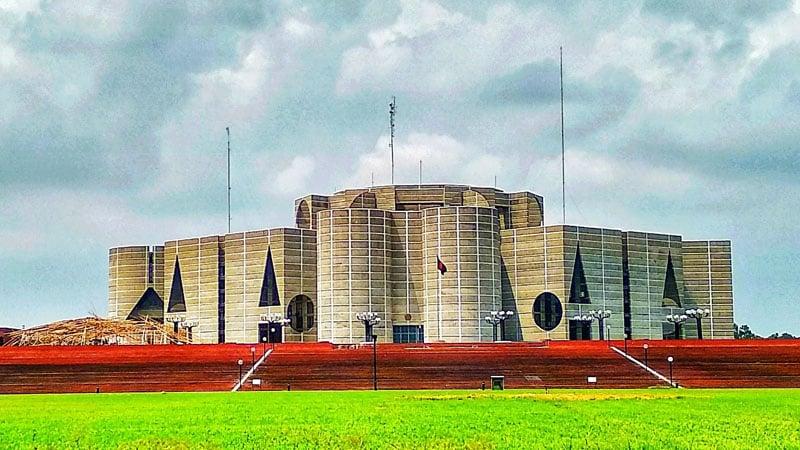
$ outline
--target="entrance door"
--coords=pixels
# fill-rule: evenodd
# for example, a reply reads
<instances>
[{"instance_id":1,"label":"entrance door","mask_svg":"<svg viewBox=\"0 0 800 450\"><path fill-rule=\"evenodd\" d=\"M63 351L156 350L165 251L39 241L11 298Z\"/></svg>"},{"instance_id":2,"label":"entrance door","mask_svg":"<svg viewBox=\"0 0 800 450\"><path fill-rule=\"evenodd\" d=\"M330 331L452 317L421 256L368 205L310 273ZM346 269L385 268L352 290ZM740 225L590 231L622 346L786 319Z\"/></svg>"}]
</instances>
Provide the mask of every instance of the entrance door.
<instances>
[{"instance_id":1,"label":"entrance door","mask_svg":"<svg viewBox=\"0 0 800 450\"><path fill-rule=\"evenodd\" d=\"M259 342L274 343L282 343L283 341L282 325L280 324L259 323L258 327L259 333Z\"/></svg>"},{"instance_id":2,"label":"entrance door","mask_svg":"<svg viewBox=\"0 0 800 450\"><path fill-rule=\"evenodd\" d=\"M573 320L569 320L569 340L591 340L591 322L579 321Z\"/></svg>"}]
</instances>

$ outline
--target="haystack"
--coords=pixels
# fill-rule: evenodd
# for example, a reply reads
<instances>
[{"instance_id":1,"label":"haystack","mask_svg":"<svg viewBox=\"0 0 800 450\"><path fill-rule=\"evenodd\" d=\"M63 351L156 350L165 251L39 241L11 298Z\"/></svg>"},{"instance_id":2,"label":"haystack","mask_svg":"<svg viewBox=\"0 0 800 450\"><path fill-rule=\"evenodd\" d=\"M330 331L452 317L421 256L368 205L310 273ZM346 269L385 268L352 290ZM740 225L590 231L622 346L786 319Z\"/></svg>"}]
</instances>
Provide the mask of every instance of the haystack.
<instances>
[{"instance_id":1,"label":"haystack","mask_svg":"<svg viewBox=\"0 0 800 450\"><path fill-rule=\"evenodd\" d=\"M3 346L51 346L74 345L139 345L162 344L176 344L189 343L184 334L177 334L166 328L161 323L150 320L132 321L113 320L96 317L88 317L79 319L66 320L27 329L14 331L5 335Z\"/></svg>"}]
</instances>

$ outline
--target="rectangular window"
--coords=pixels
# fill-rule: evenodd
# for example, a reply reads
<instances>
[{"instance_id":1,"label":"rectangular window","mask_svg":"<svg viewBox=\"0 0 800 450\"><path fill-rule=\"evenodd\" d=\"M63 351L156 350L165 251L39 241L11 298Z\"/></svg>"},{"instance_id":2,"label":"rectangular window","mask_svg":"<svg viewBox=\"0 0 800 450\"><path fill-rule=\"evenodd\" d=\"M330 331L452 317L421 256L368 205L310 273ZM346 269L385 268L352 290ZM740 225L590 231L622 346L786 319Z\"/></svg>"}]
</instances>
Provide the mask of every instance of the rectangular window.
<instances>
[{"instance_id":1,"label":"rectangular window","mask_svg":"<svg viewBox=\"0 0 800 450\"><path fill-rule=\"evenodd\" d=\"M148 279L147 283L149 284L153 284L154 282L154 256L153 252L148 252Z\"/></svg>"},{"instance_id":2,"label":"rectangular window","mask_svg":"<svg viewBox=\"0 0 800 450\"><path fill-rule=\"evenodd\" d=\"M393 343L420 343L424 342L424 329L422 325L395 325L393 328Z\"/></svg>"}]
</instances>

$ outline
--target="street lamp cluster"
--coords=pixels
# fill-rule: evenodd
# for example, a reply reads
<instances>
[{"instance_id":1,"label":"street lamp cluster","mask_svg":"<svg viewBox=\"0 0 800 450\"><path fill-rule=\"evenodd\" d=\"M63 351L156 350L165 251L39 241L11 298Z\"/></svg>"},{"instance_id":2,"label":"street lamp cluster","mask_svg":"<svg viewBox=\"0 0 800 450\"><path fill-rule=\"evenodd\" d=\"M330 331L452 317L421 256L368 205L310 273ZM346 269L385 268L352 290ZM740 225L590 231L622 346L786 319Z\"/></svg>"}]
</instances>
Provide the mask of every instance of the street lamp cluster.
<instances>
[{"instance_id":1,"label":"street lamp cluster","mask_svg":"<svg viewBox=\"0 0 800 450\"><path fill-rule=\"evenodd\" d=\"M381 322L381 319L376 312L367 311L367 312L356 313L356 318L364 324L365 328L365 336L367 341L372 341L373 345L373 389L377 391L377 334L373 333L374 326Z\"/></svg>"},{"instance_id":2,"label":"street lamp cluster","mask_svg":"<svg viewBox=\"0 0 800 450\"><path fill-rule=\"evenodd\" d=\"M584 314L578 314L574 316L572 320L580 322L589 323L593 322L595 319L598 321L599 331L599 340L605 340L605 320L611 317L612 313L610 310L604 310L600 309L598 310L591 310Z\"/></svg>"},{"instance_id":3,"label":"street lamp cluster","mask_svg":"<svg viewBox=\"0 0 800 450\"><path fill-rule=\"evenodd\" d=\"M504 322L514 316L514 311L491 311L489 315L484 317L485 321L493 326L493 340L496 341L497 339L497 329L499 324L500 330L500 341L505 341L505 329Z\"/></svg>"},{"instance_id":4,"label":"street lamp cluster","mask_svg":"<svg viewBox=\"0 0 800 450\"><path fill-rule=\"evenodd\" d=\"M376 335L373 334L373 327L381 322L381 319L376 312L367 311L367 312L356 313L356 318L364 324L365 328L365 341L369 342L376 338Z\"/></svg>"},{"instance_id":5,"label":"street lamp cluster","mask_svg":"<svg viewBox=\"0 0 800 450\"><path fill-rule=\"evenodd\" d=\"M703 339L702 326L702 319L711 316L711 309L695 308L684 310L684 314L670 314L666 316L666 321L675 325L675 339L681 339L681 334L682 326L689 318L696 319L697 335L698 339Z\"/></svg>"},{"instance_id":6,"label":"street lamp cluster","mask_svg":"<svg viewBox=\"0 0 800 450\"><path fill-rule=\"evenodd\" d=\"M185 315L177 314L166 316L165 321L173 324L173 331L176 335L179 331L179 329L185 329L187 333L187 337L190 342L192 341L192 329L198 326L198 321L191 320L187 320Z\"/></svg>"},{"instance_id":7,"label":"street lamp cluster","mask_svg":"<svg viewBox=\"0 0 800 450\"><path fill-rule=\"evenodd\" d=\"M264 345L264 353L266 353L266 344L267 342L271 343L273 351L275 347L276 333L278 329L278 324L282 327L289 324L292 321L288 318L284 318L282 314L278 313L272 313L270 314L265 314L261 315L260 319L262 323L266 323L268 326L268 332L266 337L262 338L262 341Z\"/></svg>"},{"instance_id":8,"label":"street lamp cluster","mask_svg":"<svg viewBox=\"0 0 800 450\"><path fill-rule=\"evenodd\" d=\"M695 309L689 309L685 311L686 315L690 318L694 318L696 320L697 328L697 333L698 339L703 339L702 330L702 318L709 317L711 313L710 309L697 308Z\"/></svg>"}]
</instances>

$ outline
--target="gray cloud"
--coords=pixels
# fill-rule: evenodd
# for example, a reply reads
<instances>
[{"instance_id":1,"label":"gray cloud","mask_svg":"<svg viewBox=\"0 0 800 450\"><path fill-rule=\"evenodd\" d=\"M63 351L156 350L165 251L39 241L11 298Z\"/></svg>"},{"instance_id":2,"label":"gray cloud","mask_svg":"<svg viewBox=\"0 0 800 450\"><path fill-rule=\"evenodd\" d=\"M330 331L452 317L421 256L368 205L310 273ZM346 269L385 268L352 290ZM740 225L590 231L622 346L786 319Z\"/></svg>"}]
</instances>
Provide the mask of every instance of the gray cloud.
<instances>
[{"instance_id":1,"label":"gray cloud","mask_svg":"<svg viewBox=\"0 0 800 450\"><path fill-rule=\"evenodd\" d=\"M44 3L42 14L29 14L16 26L9 40L26 63L0 92L0 100L15 106L0 124L0 155L6 163L0 170L0 183L84 186L99 182L111 188L141 184L159 163L159 140L157 134L167 118L181 109L191 94L191 75L228 63L235 54L239 33L262 22L265 14L259 4L252 2L232 7L220 3L219 7L190 8L185 5L157 2L131 4L137 9L128 11L97 10L84 16L70 17L68 3Z\"/></svg>"},{"instance_id":2,"label":"gray cloud","mask_svg":"<svg viewBox=\"0 0 800 450\"><path fill-rule=\"evenodd\" d=\"M619 120L628 110L639 93L641 83L629 69L617 67L605 67L588 79L565 75L565 102L570 114L570 133L574 136L581 136L598 131ZM481 102L486 105L504 108L511 106L526 107L531 109L548 107L559 102L560 96L559 63L552 60L544 60L527 64L509 74L488 82L482 89L479 95Z\"/></svg>"}]
</instances>

